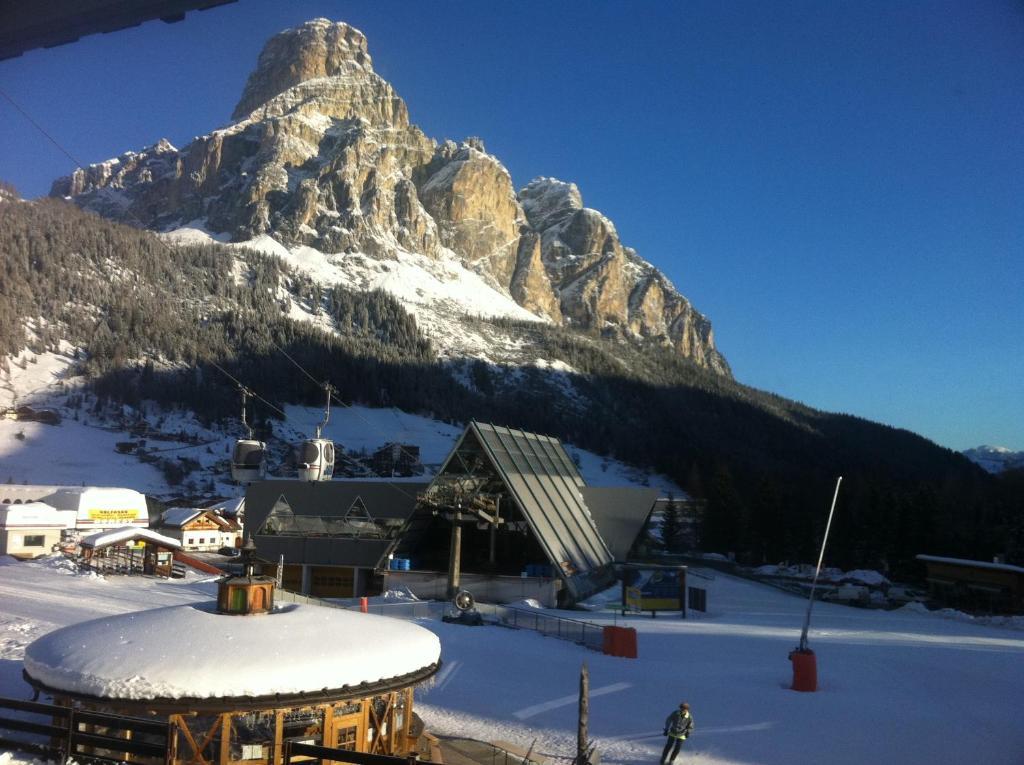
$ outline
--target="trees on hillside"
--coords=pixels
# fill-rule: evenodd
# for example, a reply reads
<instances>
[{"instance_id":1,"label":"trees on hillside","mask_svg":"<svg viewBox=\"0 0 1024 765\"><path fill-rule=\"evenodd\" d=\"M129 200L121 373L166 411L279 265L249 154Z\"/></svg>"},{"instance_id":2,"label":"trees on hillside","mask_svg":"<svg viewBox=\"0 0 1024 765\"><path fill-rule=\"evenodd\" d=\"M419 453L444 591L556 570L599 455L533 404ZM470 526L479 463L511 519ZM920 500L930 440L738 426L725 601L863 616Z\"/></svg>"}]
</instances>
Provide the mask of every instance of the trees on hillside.
<instances>
[{"instance_id":1,"label":"trees on hillside","mask_svg":"<svg viewBox=\"0 0 1024 765\"><path fill-rule=\"evenodd\" d=\"M278 407L288 402L320 404L320 390L276 348L282 348L316 379L334 382L343 401L396 406L457 423L473 418L554 435L582 447L662 471L708 504L699 530L704 550L729 551L754 562L813 557L836 475L847 475L837 512L836 555L853 565L880 560L911 561L918 552L984 557L1023 548L1024 493L985 475L964 459L915 435L848 416L823 413L705 371L668 349L539 323L466 318L467 329L517 332L528 351L523 367L473 363L461 365L472 385L458 384L400 302L382 292L361 293L316 284L271 256L214 245L169 247L151 234L102 220L56 200L0 206L0 358L22 350L30 340L24 329L32 321L34 350L54 349L62 337L88 350L81 363L97 394L113 402L134 403L146 398L190 408L207 421L237 417L235 386L212 365L222 367ZM287 318L281 306L291 300L328 319L333 332ZM562 361L575 372L557 381L528 362L538 358ZM257 403L257 418L279 416ZM578 395L565 396L566 379Z\"/></svg>"}]
</instances>

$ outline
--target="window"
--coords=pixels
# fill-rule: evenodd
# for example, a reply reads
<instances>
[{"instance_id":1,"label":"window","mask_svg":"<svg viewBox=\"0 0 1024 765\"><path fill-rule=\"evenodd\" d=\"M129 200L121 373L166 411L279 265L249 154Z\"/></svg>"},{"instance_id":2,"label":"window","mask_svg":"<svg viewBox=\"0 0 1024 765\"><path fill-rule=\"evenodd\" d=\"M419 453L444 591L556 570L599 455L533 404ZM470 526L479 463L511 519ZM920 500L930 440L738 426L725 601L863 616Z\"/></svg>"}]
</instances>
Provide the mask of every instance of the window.
<instances>
[{"instance_id":1,"label":"window","mask_svg":"<svg viewBox=\"0 0 1024 765\"><path fill-rule=\"evenodd\" d=\"M358 742L358 725L352 725L336 730L336 748L350 750L355 750Z\"/></svg>"},{"instance_id":2,"label":"window","mask_svg":"<svg viewBox=\"0 0 1024 765\"><path fill-rule=\"evenodd\" d=\"M39 535L28 535L24 536L23 546L28 547L43 547L45 544L45 536L41 534Z\"/></svg>"}]
</instances>

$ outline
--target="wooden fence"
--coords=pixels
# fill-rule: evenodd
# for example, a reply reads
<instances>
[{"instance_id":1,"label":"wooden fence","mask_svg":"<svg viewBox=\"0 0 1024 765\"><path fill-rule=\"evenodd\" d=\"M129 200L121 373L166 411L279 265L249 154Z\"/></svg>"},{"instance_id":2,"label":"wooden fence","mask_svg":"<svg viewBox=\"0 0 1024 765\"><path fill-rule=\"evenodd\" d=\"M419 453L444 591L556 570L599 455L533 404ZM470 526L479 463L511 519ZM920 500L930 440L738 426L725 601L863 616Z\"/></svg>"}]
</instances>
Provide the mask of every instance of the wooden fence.
<instances>
[{"instance_id":1,"label":"wooden fence","mask_svg":"<svg viewBox=\"0 0 1024 765\"><path fill-rule=\"evenodd\" d=\"M173 763L175 754L175 736L167 721L84 711L62 706L0 697L0 747L27 753L63 764L72 759L77 762L127 762Z\"/></svg>"},{"instance_id":2,"label":"wooden fence","mask_svg":"<svg viewBox=\"0 0 1024 765\"><path fill-rule=\"evenodd\" d=\"M352 750L326 747L294 741L285 741L283 749L283 765L292 765L293 758L308 762L309 758L318 760L322 763L333 762L351 763L355 765L415 765L418 761L418 754L413 754L408 757L404 757L358 752Z\"/></svg>"}]
</instances>

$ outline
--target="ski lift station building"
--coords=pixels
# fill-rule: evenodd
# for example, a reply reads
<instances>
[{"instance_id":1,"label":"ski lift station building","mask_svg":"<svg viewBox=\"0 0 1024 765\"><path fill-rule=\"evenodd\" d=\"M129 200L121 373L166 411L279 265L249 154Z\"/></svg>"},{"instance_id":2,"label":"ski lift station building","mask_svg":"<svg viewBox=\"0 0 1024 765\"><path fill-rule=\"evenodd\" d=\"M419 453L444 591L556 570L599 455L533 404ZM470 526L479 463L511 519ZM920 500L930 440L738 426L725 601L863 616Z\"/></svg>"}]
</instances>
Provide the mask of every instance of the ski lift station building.
<instances>
[{"instance_id":1,"label":"ski lift station building","mask_svg":"<svg viewBox=\"0 0 1024 765\"><path fill-rule=\"evenodd\" d=\"M318 481L271 480L252 483L247 489L245 501L245 527L258 546L262 560L272 565L264 570L274 570L283 556L282 584L286 589L318 597L351 597L380 591L381 584L377 573L414 508L418 497L430 484L422 482L394 483L379 481Z\"/></svg>"},{"instance_id":2,"label":"ski lift station building","mask_svg":"<svg viewBox=\"0 0 1024 765\"><path fill-rule=\"evenodd\" d=\"M127 488L103 487L2 484L0 488L0 554L10 554L17 557L32 558L48 554L54 545L63 540L102 531L129 526L145 528L150 525L145 495Z\"/></svg>"},{"instance_id":3,"label":"ski lift station building","mask_svg":"<svg viewBox=\"0 0 1024 765\"><path fill-rule=\"evenodd\" d=\"M561 443L553 437L471 421L431 482L361 481L267 481L251 484L246 491L246 530L254 536L264 560L274 565L284 555L284 587L319 597L355 597L401 586L424 598L444 598L447 594L454 539L458 538L460 582L478 598L501 602L530 597L550 606L578 601L614 582L614 561L624 560L646 523L659 493L655 488L589 488Z\"/></svg>"}]
</instances>

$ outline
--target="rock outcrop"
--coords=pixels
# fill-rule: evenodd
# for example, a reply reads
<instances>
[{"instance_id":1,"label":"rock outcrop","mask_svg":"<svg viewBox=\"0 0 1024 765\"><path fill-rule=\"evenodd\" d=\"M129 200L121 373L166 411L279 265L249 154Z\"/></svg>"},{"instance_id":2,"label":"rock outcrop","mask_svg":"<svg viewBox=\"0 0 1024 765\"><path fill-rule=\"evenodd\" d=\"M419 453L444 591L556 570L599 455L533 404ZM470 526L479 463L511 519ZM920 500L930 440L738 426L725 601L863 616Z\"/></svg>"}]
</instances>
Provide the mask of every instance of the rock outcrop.
<instances>
[{"instance_id":1,"label":"rock outcrop","mask_svg":"<svg viewBox=\"0 0 1024 765\"><path fill-rule=\"evenodd\" d=\"M726 375L731 374L726 361L715 348L710 322L692 306L656 268L621 243L613 223L598 211L584 207L581 194L575 185L550 178L538 178L520 191L519 197L531 229L539 234L542 261L560 298L560 308L565 318L579 326L629 335L673 347L682 355L705 367Z\"/></svg>"},{"instance_id":2,"label":"rock outcrop","mask_svg":"<svg viewBox=\"0 0 1024 765\"><path fill-rule=\"evenodd\" d=\"M405 250L436 260L457 259L539 318L672 347L699 365L728 376L729 367L715 348L710 325L653 265L622 244L610 219L584 206L576 185L541 177L517 193L507 170L477 139L437 144L410 122L405 102L374 70L364 34L346 24L317 19L272 37L261 54L228 126L198 138L180 151L164 139L147 149L79 170L53 184L52 195L74 198L79 205L124 222L164 231L187 224L202 225L237 242L267 233L287 245L305 244L327 253L359 252L386 260Z\"/></svg>"},{"instance_id":3,"label":"rock outcrop","mask_svg":"<svg viewBox=\"0 0 1024 765\"><path fill-rule=\"evenodd\" d=\"M482 143L478 141L457 146L449 140L440 147L418 190L424 206L437 222L445 245L460 255L468 264L492 278L497 285L507 288L511 285L516 268L520 226L526 221L517 200L511 176L496 158L484 152Z\"/></svg>"}]
</instances>

